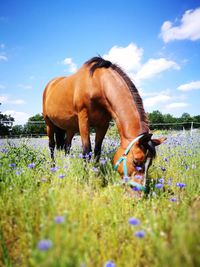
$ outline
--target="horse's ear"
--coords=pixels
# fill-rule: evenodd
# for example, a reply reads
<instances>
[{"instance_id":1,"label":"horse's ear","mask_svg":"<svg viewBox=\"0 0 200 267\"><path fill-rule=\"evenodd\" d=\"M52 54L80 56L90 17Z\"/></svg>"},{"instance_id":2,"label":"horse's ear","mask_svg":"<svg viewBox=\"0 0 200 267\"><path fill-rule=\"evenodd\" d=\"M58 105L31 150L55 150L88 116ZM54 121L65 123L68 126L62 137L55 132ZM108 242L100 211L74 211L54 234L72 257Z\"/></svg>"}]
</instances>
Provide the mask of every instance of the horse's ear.
<instances>
[{"instance_id":1,"label":"horse's ear","mask_svg":"<svg viewBox=\"0 0 200 267\"><path fill-rule=\"evenodd\" d=\"M156 146L157 146L163 143L167 138L165 137L160 137L162 138L152 139L151 140L155 147Z\"/></svg>"}]
</instances>

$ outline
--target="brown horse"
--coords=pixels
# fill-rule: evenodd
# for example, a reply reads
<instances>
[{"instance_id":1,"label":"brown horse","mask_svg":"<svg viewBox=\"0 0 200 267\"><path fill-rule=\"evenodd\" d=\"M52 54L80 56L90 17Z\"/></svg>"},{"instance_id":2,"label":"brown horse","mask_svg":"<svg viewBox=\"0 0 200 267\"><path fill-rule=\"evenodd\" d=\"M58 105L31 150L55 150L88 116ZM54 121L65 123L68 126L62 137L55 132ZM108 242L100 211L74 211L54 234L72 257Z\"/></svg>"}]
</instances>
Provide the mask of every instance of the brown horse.
<instances>
[{"instance_id":1,"label":"brown horse","mask_svg":"<svg viewBox=\"0 0 200 267\"><path fill-rule=\"evenodd\" d=\"M74 74L70 76L57 78L49 82L44 91L43 98L43 115L46 123L49 140L49 145L52 159L54 159L54 149L56 144L58 149L65 148L66 153L69 153L73 136L76 132L80 132L83 149L83 155L89 154L92 150L91 147L89 127L94 127L96 132L94 154L96 158L100 157L102 143L112 117L115 121L120 135L120 146L114 156L113 162L115 167L121 175L130 177L129 181L130 185L142 190L145 184L147 171L155 155L155 147L163 142L165 138L155 139L151 139L152 135L150 133L147 118L143 106L142 100L135 86L128 76L124 73L120 67L100 57L94 57L88 61Z\"/></svg>"}]
</instances>

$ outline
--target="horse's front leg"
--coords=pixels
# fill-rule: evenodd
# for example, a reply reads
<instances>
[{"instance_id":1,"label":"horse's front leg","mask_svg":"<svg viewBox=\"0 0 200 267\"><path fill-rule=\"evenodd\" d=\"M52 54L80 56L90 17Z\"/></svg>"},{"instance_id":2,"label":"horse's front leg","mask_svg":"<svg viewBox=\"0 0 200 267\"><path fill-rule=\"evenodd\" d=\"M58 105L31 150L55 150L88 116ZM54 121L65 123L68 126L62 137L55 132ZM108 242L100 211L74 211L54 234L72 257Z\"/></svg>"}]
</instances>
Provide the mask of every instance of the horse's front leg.
<instances>
[{"instance_id":1,"label":"horse's front leg","mask_svg":"<svg viewBox=\"0 0 200 267\"><path fill-rule=\"evenodd\" d=\"M96 161L99 161L101 153L101 151L102 143L106 133L109 126L109 122L104 125L105 126L100 127L96 127L96 131L95 142L94 154Z\"/></svg>"},{"instance_id":2,"label":"horse's front leg","mask_svg":"<svg viewBox=\"0 0 200 267\"><path fill-rule=\"evenodd\" d=\"M83 158L89 157L90 160L91 156L91 154L90 156L92 150L91 149L90 135L89 128L89 121L88 114L86 109L84 109L79 112L78 117L79 129L81 137L83 149Z\"/></svg>"},{"instance_id":3,"label":"horse's front leg","mask_svg":"<svg viewBox=\"0 0 200 267\"><path fill-rule=\"evenodd\" d=\"M69 130L66 132L65 147L65 155L70 153L70 151L72 139L75 133L73 132L75 131Z\"/></svg>"}]
</instances>

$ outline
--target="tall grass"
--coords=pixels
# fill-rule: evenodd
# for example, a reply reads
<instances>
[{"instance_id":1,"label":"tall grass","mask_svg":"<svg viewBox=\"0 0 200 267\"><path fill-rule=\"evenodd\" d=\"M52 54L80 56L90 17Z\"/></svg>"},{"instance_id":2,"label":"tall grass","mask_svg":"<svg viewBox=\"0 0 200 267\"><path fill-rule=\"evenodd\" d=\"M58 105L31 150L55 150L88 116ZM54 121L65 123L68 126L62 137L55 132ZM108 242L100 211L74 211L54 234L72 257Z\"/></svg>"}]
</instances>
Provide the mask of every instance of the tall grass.
<instances>
[{"instance_id":1,"label":"tall grass","mask_svg":"<svg viewBox=\"0 0 200 267\"><path fill-rule=\"evenodd\" d=\"M149 174L151 181L151 191L149 197L132 198L127 194L125 188L119 184L120 177L113 170L111 162L115 141L110 137L105 143L103 153L99 165L92 161L86 164L79 155L81 151L78 144L74 145L70 156L65 157L62 152L56 152L56 166L52 167L47 148L41 147L34 147L25 142L21 142L17 145L9 144L1 146L0 185L0 266L11 266L70 267L83 266L92 267L115 266L119 267L150 266L200 266L200 184L200 133L195 133L192 137L178 134L168 137L167 142L158 149L158 155L151 168Z\"/></svg>"}]
</instances>

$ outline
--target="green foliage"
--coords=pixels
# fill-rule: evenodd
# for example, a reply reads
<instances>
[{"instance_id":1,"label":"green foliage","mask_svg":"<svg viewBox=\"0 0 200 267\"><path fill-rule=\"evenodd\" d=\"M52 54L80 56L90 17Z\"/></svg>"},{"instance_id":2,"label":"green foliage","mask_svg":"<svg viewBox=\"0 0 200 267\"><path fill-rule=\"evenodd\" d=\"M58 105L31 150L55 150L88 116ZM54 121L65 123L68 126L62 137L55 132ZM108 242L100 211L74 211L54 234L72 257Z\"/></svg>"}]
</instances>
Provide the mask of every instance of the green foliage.
<instances>
[{"instance_id":1,"label":"green foliage","mask_svg":"<svg viewBox=\"0 0 200 267\"><path fill-rule=\"evenodd\" d=\"M43 117L41 114L37 114L34 116L29 118L27 123L24 126L24 133L27 134L45 134L45 125ZM34 123L35 122L37 123Z\"/></svg>"},{"instance_id":2,"label":"green foliage","mask_svg":"<svg viewBox=\"0 0 200 267\"><path fill-rule=\"evenodd\" d=\"M2 114L0 111L0 135L3 136L9 135L11 131L14 120L14 118L10 115ZM0 104L1 106L1 102Z\"/></svg>"},{"instance_id":3,"label":"green foliage","mask_svg":"<svg viewBox=\"0 0 200 267\"><path fill-rule=\"evenodd\" d=\"M80 148L75 142L71 155L65 157L62 152L56 152L56 166L52 166L48 161L49 157L49 152L41 146L39 151L28 143L2 146L0 154L1 158L0 171L1 175L0 186L0 266L39 266L43 267L72 266L102 267L109 260L121 267L134 266L189 266L194 267L200 265L199 231L200 227L200 185L199 181L200 165L200 150L199 133L195 133L193 137L180 135L168 136L167 143L159 146L157 158L150 169L149 176L151 183L151 193L148 197L136 198L130 197L126 190L119 182L119 176L112 168L110 151L116 139L108 139L104 144L104 150L99 164L92 161L86 162L79 158ZM141 222L137 225L129 225L129 219L135 217ZM40 241L48 240L46 250L42 250ZM141 229L145 234L144 238L139 238L135 235ZM32 168L28 167L30 163L36 163ZM156 184L163 184L163 188L158 188ZM111 135L115 134L111 128ZM58 216L62 217L59 223Z\"/></svg>"}]
</instances>

